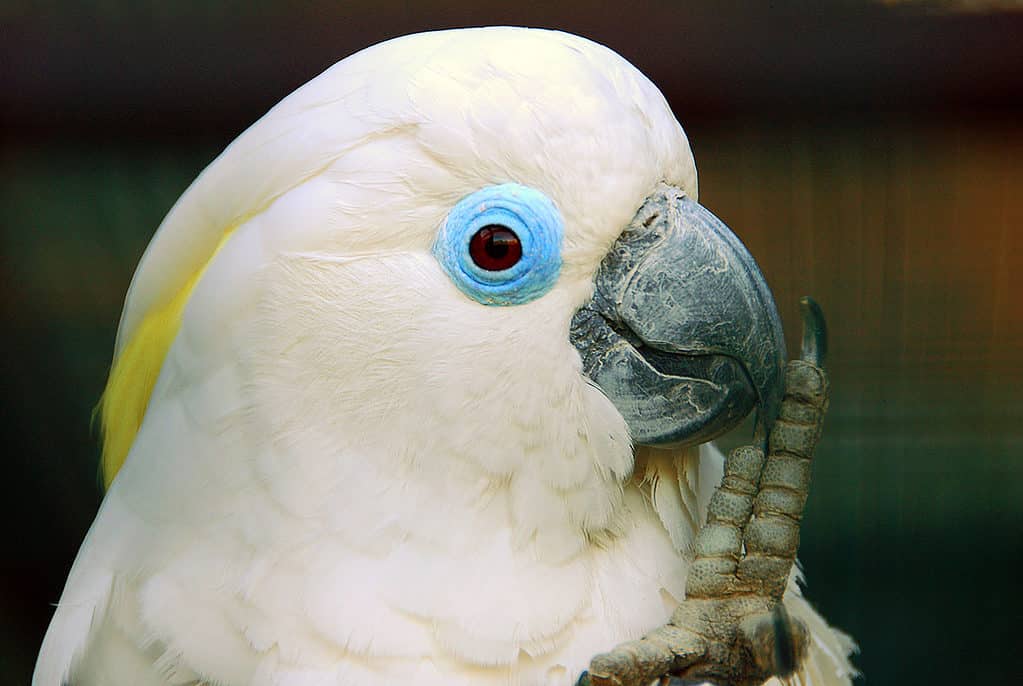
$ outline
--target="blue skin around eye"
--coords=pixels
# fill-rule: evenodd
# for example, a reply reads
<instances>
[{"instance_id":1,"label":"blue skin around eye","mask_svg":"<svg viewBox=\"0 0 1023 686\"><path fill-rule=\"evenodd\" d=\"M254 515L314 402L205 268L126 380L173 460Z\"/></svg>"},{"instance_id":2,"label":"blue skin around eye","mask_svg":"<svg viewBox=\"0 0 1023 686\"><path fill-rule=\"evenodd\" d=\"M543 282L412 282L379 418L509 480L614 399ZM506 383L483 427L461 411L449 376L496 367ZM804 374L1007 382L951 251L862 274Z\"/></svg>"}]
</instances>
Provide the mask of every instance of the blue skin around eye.
<instances>
[{"instance_id":1,"label":"blue skin around eye","mask_svg":"<svg viewBox=\"0 0 1023 686\"><path fill-rule=\"evenodd\" d=\"M552 288L560 273L563 224L560 213L552 201L539 191L513 182L482 189L463 198L450 212L433 247L433 253L456 286L469 297L485 305L514 305L526 303L542 296ZM522 258L507 270L488 271L475 264L468 251L472 236L483 227L492 224L506 226L518 235L522 249Z\"/></svg>"}]
</instances>

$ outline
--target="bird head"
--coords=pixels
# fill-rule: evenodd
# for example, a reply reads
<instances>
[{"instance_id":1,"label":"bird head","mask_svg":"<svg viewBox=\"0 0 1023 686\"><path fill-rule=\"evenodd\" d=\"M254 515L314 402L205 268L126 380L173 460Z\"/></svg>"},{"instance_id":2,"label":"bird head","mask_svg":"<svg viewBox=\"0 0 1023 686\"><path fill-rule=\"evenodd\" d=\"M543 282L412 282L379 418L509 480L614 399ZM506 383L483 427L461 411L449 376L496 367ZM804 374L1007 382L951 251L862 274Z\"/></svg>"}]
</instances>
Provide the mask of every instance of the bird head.
<instances>
[{"instance_id":1,"label":"bird head","mask_svg":"<svg viewBox=\"0 0 1023 686\"><path fill-rule=\"evenodd\" d=\"M491 28L418 34L377 45L342 61L282 101L226 149L201 175L167 216L135 275L119 330L115 365L104 401L107 476L116 474L152 398L172 394L185 380L235 374L240 393L210 409L210 418L240 412L265 432L266 441L297 452L400 464L442 463L446 469L501 479L525 470L543 470L547 484L581 484L594 472L622 477L631 470L633 445L685 445L704 442L731 428L756 406L766 426L775 411L784 352L778 313L755 261L729 229L698 203L695 165L686 136L657 88L615 52L580 37L544 30ZM173 345L175 369L164 364Z\"/></svg>"}]
</instances>

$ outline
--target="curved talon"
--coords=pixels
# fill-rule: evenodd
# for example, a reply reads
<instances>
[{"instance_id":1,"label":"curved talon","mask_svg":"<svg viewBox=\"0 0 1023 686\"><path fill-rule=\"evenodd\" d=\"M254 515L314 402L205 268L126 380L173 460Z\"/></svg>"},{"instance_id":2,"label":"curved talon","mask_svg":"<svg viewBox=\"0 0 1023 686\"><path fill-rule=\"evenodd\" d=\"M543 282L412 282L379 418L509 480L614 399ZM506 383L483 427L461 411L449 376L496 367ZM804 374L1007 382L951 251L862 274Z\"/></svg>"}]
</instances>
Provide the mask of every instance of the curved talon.
<instances>
[{"instance_id":1,"label":"curved talon","mask_svg":"<svg viewBox=\"0 0 1023 686\"><path fill-rule=\"evenodd\" d=\"M783 604L779 602L771 612L747 617L740 623L740 634L745 647L756 664L760 673L765 679L772 676L786 679L796 671L804 658L809 644L809 634L805 625L799 620L790 616Z\"/></svg>"},{"instance_id":2,"label":"curved talon","mask_svg":"<svg viewBox=\"0 0 1023 686\"><path fill-rule=\"evenodd\" d=\"M774 637L773 671L777 676L786 677L795 672L800 662L799 647L805 644L797 634L798 630L783 603L779 602L775 607L771 614Z\"/></svg>"},{"instance_id":3,"label":"curved talon","mask_svg":"<svg viewBox=\"0 0 1023 686\"><path fill-rule=\"evenodd\" d=\"M802 319L802 338L800 358L804 361L818 367L824 368L827 354L827 328L823 312L818 303L809 296L803 296L800 300L800 307Z\"/></svg>"}]
</instances>

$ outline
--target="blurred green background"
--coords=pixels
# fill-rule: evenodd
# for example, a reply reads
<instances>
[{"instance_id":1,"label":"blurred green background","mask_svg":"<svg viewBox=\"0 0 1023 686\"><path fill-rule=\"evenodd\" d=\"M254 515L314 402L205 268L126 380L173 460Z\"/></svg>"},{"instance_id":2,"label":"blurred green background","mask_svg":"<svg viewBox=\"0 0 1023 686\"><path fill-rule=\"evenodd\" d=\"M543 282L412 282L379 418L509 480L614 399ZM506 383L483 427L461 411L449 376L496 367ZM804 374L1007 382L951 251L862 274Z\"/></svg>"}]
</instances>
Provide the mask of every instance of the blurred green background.
<instances>
[{"instance_id":1,"label":"blurred green background","mask_svg":"<svg viewBox=\"0 0 1023 686\"><path fill-rule=\"evenodd\" d=\"M1020 582L1023 566L1023 253L1023 17L1010 2L762 3L637 1L623 3L348 2L105 3L8 3L0 4L0 304L4 325L2 416L6 459L0 557L0 676L5 684L27 684L36 649L75 553L98 505L97 445L89 418L105 381L121 302L137 260L164 213L204 165L273 103L341 57L381 39L430 28L503 23L555 27L586 35L619 50L661 86L690 136L700 170L701 200L738 232L761 264L783 311L793 350L798 296L811 293L824 305L832 330L833 404L818 458L801 551L811 598L831 621L857 637L863 653L856 659L868 684L1023 683Z\"/></svg>"}]
</instances>

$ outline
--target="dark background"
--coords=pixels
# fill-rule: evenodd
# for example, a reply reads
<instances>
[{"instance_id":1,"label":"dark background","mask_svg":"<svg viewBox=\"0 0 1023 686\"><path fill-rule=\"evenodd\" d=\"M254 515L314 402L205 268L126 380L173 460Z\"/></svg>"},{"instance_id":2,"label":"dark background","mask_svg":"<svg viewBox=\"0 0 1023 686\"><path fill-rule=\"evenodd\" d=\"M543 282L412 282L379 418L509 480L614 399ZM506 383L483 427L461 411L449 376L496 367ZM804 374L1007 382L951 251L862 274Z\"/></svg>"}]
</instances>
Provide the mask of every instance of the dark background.
<instances>
[{"instance_id":1,"label":"dark background","mask_svg":"<svg viewBox=\"0 0 1023 686\"><path fill-rule=\"evenodd\" d=\"M828 313L832 334L833 403L819 455L801 549L810 597L831 621L857 637L867 684L1023 683L1023 589L1023 361L1023 14L986 3L911 3L561 2L290 2L266 0L187 6L180 3L22 4L0 3L0 301L4 475L0 489L0 680L27 684L36 650L74 555L99 502L97 444L89 420L107 373L120 306L134 266L159 221L188 183L229 141L283 96L337 60L380 39L431 28L507 23L562 28L605 43L632 61L661 86L690 137L700 170L701 200L737 231L761 264L781 307L794 349L799 294L814 294Z\"/></svg>"}]
</instances>

